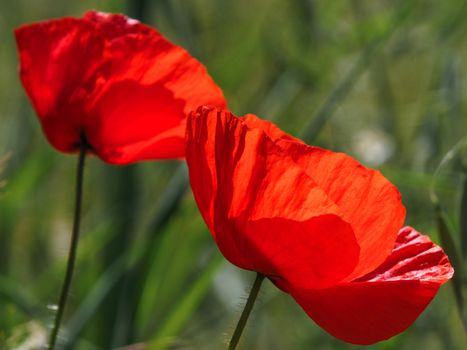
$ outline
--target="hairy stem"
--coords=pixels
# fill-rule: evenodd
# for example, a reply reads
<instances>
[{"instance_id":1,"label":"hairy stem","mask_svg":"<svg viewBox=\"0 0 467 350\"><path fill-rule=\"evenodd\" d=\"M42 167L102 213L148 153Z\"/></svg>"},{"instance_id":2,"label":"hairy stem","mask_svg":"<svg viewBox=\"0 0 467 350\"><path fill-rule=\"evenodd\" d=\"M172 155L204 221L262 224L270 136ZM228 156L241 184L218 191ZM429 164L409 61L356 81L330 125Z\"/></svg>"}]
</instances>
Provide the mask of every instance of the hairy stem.
<instances>
[{"instance_id":1,"label":"hairy stem","mask_svg":"<svg viewBox=\"0 0 467 350\"><path fill-rule=\"evenodd\" d=\"M257 275L248 297L247 302L244 308L240 318L238 322L228 348L230 350L236 349L238 343L247 322L257 297L263 281L266 276L257 272Z\"/></svg>"}]
</instances>

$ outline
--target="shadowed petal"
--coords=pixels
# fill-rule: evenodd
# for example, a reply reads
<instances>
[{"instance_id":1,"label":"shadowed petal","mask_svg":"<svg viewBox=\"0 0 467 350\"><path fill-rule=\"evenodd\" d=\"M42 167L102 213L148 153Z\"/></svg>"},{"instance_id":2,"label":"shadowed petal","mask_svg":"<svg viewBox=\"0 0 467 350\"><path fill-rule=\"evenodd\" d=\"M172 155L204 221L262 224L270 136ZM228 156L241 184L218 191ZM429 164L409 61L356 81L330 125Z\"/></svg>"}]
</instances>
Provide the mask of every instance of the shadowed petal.
<instances>
[{"instance_id":1,"label":"shadowed petal","mask_svg":"<svg viewBox=\"0 0 467 350\"><path fill-rule=\"evenodd\" d=\"M346 278L348 282L373 270L382 263L391 251L394 245L398 230L402 227L405 217L405 209L402 203L400 194L396 187L392 184L378 171L366 168L349 156L296 142L282 141L278 143L287 150L295 160L304 170L341 210L343 219L351 224L360 247L360 253L359 262L354 272Z\"/></svg>"}]
</instances>

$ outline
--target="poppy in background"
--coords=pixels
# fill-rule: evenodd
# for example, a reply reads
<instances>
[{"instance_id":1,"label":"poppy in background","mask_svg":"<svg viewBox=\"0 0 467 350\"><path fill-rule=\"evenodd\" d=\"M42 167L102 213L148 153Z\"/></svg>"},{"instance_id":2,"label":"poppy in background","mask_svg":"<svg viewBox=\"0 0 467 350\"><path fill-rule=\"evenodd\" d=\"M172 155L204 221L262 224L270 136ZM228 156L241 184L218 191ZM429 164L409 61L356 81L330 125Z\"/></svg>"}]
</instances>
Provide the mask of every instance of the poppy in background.
<instances>
[{"instance_id":1,"label":"poppy in background","mask_svg":"<svg viewBox=\"0 0 467 350\"><path fill-rule=\"evenodd\" d=\"M331 334L345 341L358 344L369 344L386 339L405 330L424 309L435 295L439 287L452 276L453 270L445 254L425 236L408 227L402 228L406 214L398 190L377 171L366 168L347 155L310 146L284 133L275 126L252 115L238 118L228 112L212 108L204 107L189 115L187 123L187 143L186 156L193 193L201 213L223 255L231 262L239 267L263 274L284 291L291 294L312 319Z\"/></svg>"},{"instance_id":2,"label":"poppy in background","mask_svg":"<svg viewBox=\"0 0 467 350\"><path fill-rule=\"evenodd\" d=\"M20 74L23 85L35 109L48 140L58 150L69 153L77 152L83 135L91 151L108 163L125 164L143 160L183 157L186 114L201 104L223 107L225 102L222 92L209 76L205 68L186 51L170 42L154 29L122 15L90 11L81 18L69 17L21 26L15 32L20 58Z\"/></svg>"}]
</instances>

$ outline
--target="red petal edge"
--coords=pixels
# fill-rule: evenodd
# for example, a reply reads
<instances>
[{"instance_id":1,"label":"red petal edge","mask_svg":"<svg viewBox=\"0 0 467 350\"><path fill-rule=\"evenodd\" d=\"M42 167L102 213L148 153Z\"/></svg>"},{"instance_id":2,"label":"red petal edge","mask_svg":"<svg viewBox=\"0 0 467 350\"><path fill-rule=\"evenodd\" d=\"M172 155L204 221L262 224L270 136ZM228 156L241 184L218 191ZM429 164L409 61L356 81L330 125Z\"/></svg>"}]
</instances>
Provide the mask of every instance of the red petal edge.
<instances>
[{"instance_id":1,"label":"red petal edge","mask_svg":"<svg viewBox=\"0 0 467 350\"><path fill-rule=\"evenodd\" d=\"M421 234L410 227L405 227L399 231L395 247L390 255L382 265L373 272L355 281L324 289L295 289L291 291L292 296L315 322L331 334L340 339L350 343L366 345L387 339L403 331L411 325L434 297L440 286L451 278L454 272L448 258L440 247L434 244L428 237Z\"/></svg>"}]
</instances>

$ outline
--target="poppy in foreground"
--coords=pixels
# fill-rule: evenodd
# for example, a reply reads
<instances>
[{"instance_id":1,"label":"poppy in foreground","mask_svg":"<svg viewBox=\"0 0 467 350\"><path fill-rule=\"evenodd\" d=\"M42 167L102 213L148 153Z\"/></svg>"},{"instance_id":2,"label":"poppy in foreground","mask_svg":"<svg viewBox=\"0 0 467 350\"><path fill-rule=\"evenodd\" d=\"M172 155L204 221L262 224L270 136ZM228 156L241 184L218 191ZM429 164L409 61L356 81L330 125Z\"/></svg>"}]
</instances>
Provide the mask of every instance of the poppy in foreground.
<instances>
[{"instance_id":1,"label":"poppy in foreground","mask_svg":"<svg viewBox=\"0 0 467 350\"><path fill-rule=\"evenodd\" d=\"M366 168L349 156L310 146L286 134L269 122L263 121L252 115L238 118L225 111L204 107L188 116L186 155L192 189L199 209L222 253L231 262L241 268L255 271L267 277L281 289L291 295L314 321L337 338L356 344L369 344L383 340L401 332L411 324L430 302L441 285L451 278L453 270L443 250L432 243L429 238L408 227L402 228L406 214L398 190L377 171Z\"/></svg>"},{"instance_id":2,"label":"poppy in foreground","mask_svg":"<svg viewBox=\"0 0 467 350\"><path fill-rule=\"evenodd\" d=\"M89 149L106 162L117 164L125 164L143 160L183 157L186 114L201 104L225 107L224 95L207 73L206 69L185 50L171 43L154 29L122 15L90 11L81 18L69 17L21 26L15 32L20 58L20 74L23 85L35 109L49 142L60 151L69 153L78 151L80 143L85 139Z\"/></svg>"}]
</instances>

